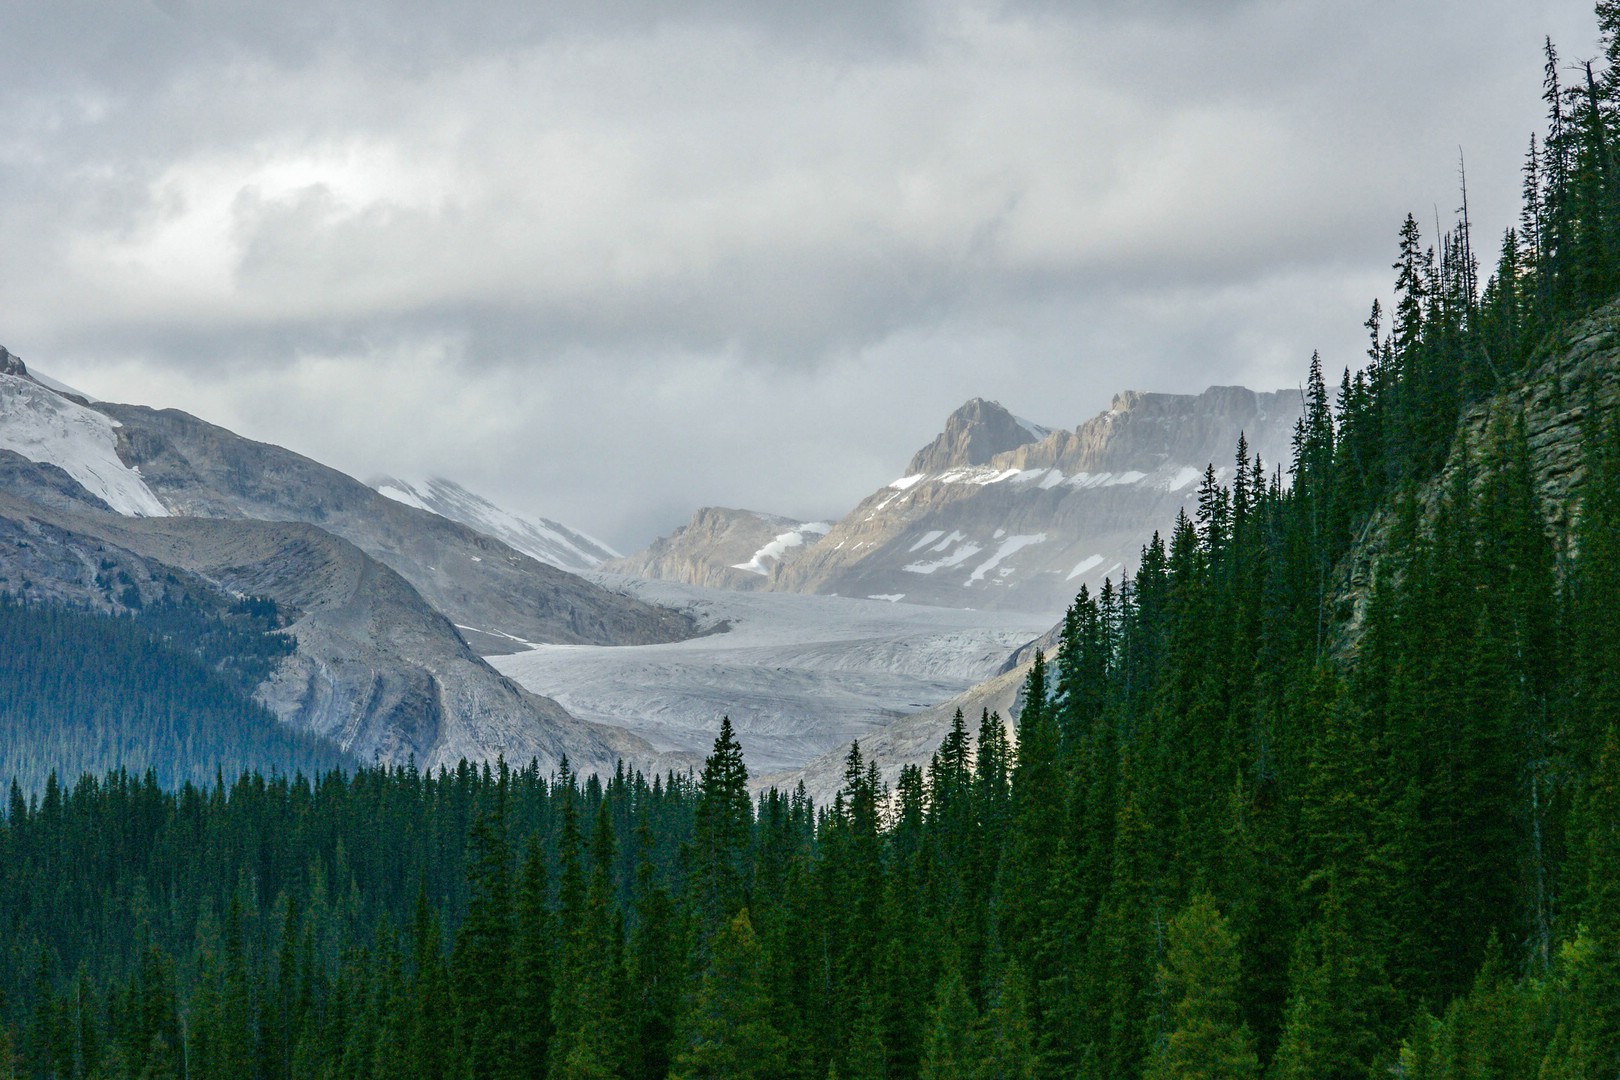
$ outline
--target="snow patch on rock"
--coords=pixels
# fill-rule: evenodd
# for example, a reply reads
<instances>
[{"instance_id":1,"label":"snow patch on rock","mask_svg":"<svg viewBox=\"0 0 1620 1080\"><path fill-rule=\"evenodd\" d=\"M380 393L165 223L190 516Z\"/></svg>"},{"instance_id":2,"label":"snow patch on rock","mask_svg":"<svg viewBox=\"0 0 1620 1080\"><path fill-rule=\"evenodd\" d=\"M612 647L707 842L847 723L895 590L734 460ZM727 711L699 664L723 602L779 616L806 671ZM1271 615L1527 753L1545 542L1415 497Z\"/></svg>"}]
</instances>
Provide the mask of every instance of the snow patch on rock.
<instances>
[{"instance_id":1,"label":"snow patch on rock","mask_svg":"<svg viewBox=\"0 0 1620 1080\"><path fill-rule=\"evenodd\" d=\"M909 552L915 552L924 547L934 542L944 535L943 530L930 530L923 535L919 540L910 547Z\"/></svg>"},{"instance_id":2,"label":"snow patch on rock","mask_svg":"<svg viewBox=\"0 0 1620 1080\"><path fill-rule=\"evenodd\" d=\"M1047 534L1043 532L1038 534L1012 536L1005 539L992 557L978 566L964 583L964 587L970 586L976 582L983 580L988 572L998 567L1000 563L1025 547L1046 542Z\"/></svg>"},{"instance_id":3,"label":"snow patch on rock","mask_svg":"<svg viewBox=\"0 0 1620 1080\"><path fill-rule=\"evenodd\" d=\"M1204 470L1191 467L1182 467L1172 476L1163 483L1166 491L1178 491L1200 480L1204 474Z\"/></svg>"},{"instance_id":4,"label":"snow patch on rock","mask_svg":"<svg viewBox=\"0 0 1620 1080\"><path fill-rule=\"evenodd\" d=\"M383 484L376 489L379 493L392 500L424 511L433 512L431 508L413 493L390 484Z\"/></svg>"},{"instance_id":5,"label":"snow patch on rock","mask_svg":"<svg viewBox=\"0 0 1620 1080\"><path fill-rule=\"evenodd\" d=\"M903 571L920 574L932 574L940 569L954 567L980 553L983 549L978 543L966 542L945 557L931 562L921 562L909 564L903 567Z\"/></svg>"},{"instance_id":6,"label":"snow patch on rock","mask_svg":"<svg viewBox=\"0 0 1620 1080\"><path fill-rule=\"evenodd\" d=\"M1100 555L1091 555L1077 564L1064 580L1071 580L1099 566L1105 559Z\"/></svg>"},{"instance_id":7,"label":"snow patch on rock","mask_svg":"<svg viewBox=\"0 0 1620 1080\"><path fill-rule=\"evenodd\" d=\"M92 494L122 515L136 517L169 517L169 511L145 483L138 470L125 465L116 454L118 422L101 413L78 404L27 378L0 374L0 448L13 451L30 460L59 467Z\"/></svg>"},{"instance_id":8,"label":"snow patch on rock","mask_svg":"<svg viewBox=\"0 0 1620 1080\"><path fill-rule=\"evenodd\" d=\"M413 481L384 475L369 482L373 488L389 499L458 522L495 539L524 554L553 566L576 572L597 567L606 560L620 556L610 546L583 532L547 519L510 511L442 476Z\"/></svg>"},{"instance_id":9,"label":"snow patch on rock","mask_svg":"<svg viewBox=\"0 0 1620 1080\"><path fill-rule=\"evenodd\" d=\"M770 573L769 562L778 562L789 549L804 546L806 542L806 535L825 536L831 529L831 524L826 522L811 522L800 524L775 536L771 541L756 551L750 559L744 563L732 564L732 568L766 576Z\"/></svg>"}]
</instances>

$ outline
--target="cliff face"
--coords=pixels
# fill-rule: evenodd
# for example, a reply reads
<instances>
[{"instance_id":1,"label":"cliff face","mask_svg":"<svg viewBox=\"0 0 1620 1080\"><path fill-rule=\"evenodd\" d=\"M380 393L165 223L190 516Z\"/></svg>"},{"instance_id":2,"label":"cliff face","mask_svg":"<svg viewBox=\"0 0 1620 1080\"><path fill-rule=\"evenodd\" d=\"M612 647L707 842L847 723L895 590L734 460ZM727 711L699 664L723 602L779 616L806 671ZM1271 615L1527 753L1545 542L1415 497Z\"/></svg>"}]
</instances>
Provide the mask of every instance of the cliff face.
<instances>
[{"instance_id":1,"label":"cliff face","mask_svg":"<svg viewBox=\"0 0 1620 1080\"><path fill-rule=\"evenodd\" d=\"M1026 439L978 464L952 463L936 471L911 474L868 497L812 549L772 574L772 589L881 598L955 607L1002 607L1060 615L1083 584L1096 588L1103 579L1133 570L1142 545L1155 530L1167 530L1180 510L1193 504L1203 471L1213 463L1220 478L1229 479L1240 432L1269 465L1285 459L1301 404L1297 392L1256 393L1239 387L1216 387L1196 396L1130 392L1115 396L1111 408L1075 428ZM978 443L960 426L921 451L912 463L957 461ZM996 414L971 402L951 418Z\"/></svg>"},{"instance_id":2,"label":"cliff face","mask_svg":"<svg viewBox=\"0 0 1620 1080\"><path fill-rule=\"evenodd\" d=\"M717 588L745 591L767 588L773 574L796 559L824 536L829 526L822 523L801 523L789 518L747 510L718 507L699 508L689 523L636 554L604 563L600 570L627 576Z\"/></svg>"},{"instance_id":3,"label":"cliff face","mask_svg":"<svg viewBox=\"0 0 1620 1080\"><path fill-rule=\"evenodd\" d=\"M1109 409L1071 430L1057 431L996 458L996 465L1020 469L1057 468L1069 474L1136 471L1153 472L1170 465L1180 466L1200 461L1222 467L1231 461L1237 432L1244 432L1252 446L1273 465L1285 460L1293 423L1302 410L1298 391L1257 392L1234 386L1214 386L1195 396L1125 390L1114 397Z\"/></svg>"},{"instance_id":4,"label":"cliff face","mask_svg":"<svg viewBox=\"0 0 1620 1080\"><path fill-rule=\"evenodd\" d=\"M1546 346L1544 359L1510 387L1469 409L1459 420L1458 435L1442 473L1421 494L1426 516L1432 518L1442 495L1452 483L1457 471L1475 460L1494 420L1522 417L1538 494L1549 532L1566 552L1572 549L1579 512L1580 487L1584 477L1585 438L1590 423L1603 421L1620 411L1620 304L1617 300L1572 327L1561 339ZM1351 553L1339 566L1338 613L1342 625L1339 650L1353 650L1359 638L1366 606L1381 561L1388 550L1394 521L1387 510L1368 521Z\"/></svg>"}]
</instances>

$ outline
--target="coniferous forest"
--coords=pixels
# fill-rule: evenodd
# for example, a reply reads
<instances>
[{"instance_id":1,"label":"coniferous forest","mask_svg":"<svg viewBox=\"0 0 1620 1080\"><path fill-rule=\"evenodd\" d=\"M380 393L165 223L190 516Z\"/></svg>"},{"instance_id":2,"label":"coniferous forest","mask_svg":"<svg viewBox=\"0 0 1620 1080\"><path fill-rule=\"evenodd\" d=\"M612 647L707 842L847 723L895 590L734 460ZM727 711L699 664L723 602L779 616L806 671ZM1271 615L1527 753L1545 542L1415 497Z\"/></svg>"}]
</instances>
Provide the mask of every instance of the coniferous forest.
<instances>
[{"instance_id":1,"label":"coniferous forest","mask_svg":"<svg viewBox=\"0 0 1620 1080\"><path fill-rule=\"evenodd\" d=\"M140 608L139 617L110 618L68 605L27 604L0 593L0 655L6 659L0 688L0 773L29 791L40 792L50 775L101 774L114 767L153 771L156 781L170 791L184 781L207 783L222 769L226 775L278 766L312 775L353 762L333 744L282 724L251 695L277 661L294 649L291 638L273 633L279 618L273 601L248 597L213 611L184 593Z\"/></svg>"},{"instance_id":2,"label":"coniferous forest","mask_svg":"<svg viewBox=\"0 0 1620 1080\"><path fill-rule=\"evenodd\" d=\"M426 774L409 767L181 784L118 772L12 791L0 838L0 1078L753 1077L953 1077L1598 1078L1620 1074L1620 547L1620 394L1551 376L1583 424L1577 477L1553 505L1517 397L1572 347L1620 328L1620 4L1603 0L1599 60L1569 66L1546 44L1547 130L1528 146L1522 220L1503 236L1485 281L1465 202L1450 232L1426 240L1410 216L1396 232L1394 304L1369 315L1369 356L1333 390L1313 359L1292 462L1259 462L1239 444L1229 473L1207 472L1194 513L1146 544L1136 576L1075 599L1055 652L1031 670L1014 732L995 715L959 719L926 769L906 768L891 790L856 747L832 806L774 791L754 801L729 723L700 775L587 777L497 765Z\"/></svg>"}]
</instances>

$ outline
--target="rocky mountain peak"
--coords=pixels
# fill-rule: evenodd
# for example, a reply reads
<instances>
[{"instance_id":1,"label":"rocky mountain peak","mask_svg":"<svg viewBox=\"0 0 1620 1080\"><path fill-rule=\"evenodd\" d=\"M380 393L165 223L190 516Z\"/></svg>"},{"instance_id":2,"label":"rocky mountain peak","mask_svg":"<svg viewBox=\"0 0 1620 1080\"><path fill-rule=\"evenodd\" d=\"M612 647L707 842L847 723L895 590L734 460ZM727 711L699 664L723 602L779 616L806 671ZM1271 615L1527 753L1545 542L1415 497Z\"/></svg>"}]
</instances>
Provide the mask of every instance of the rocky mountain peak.
<instances>
[{"instance_id":1,"label":"rocky mountain peak","mask_svg":"<svg viewBox=\"0 0 1620 1080\"><path fill-rule=\"evenodd\" d=\"M0 345L0 374L17 376L26 378L30 377L22 360L4 347Z\"/></svg>"},{"instance_id":2,"label":"rocky mountain peak","mask_svg":"<svg viewBox=\"0 0 1620 1080\"><path fill-rule=\"evenodd\" d=\"M1042 439L1049 430L1017 418L996 402L974 397L947 417L943 433L914 456L907 470L908 475L935 473L954 468L988 464L996 455Z\"/></svg>"}]
</instances>

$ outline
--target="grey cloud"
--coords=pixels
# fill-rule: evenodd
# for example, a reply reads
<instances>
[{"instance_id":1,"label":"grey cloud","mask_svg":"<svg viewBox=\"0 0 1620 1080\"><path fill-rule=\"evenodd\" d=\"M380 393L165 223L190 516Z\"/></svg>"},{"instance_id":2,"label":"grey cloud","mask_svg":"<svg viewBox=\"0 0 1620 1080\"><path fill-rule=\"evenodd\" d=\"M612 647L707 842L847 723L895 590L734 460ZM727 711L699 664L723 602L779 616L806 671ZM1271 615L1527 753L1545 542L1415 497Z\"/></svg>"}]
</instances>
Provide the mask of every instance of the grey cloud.
<instances>
[{"instance_id":1,"label":"grey cloud","mask_svg":"<svg viewBox=\"0 0 1620 1080\"><path fill-rule=\"evenodd\" d=\"M89 0L59 0L50 4L8 0L0 8L8 32L0 40L0 59L10 71L30 70L29 84L59 89L85 85L130 93L151 92L180 69L258 62L289 72L303 69L336 52L368 66L414 75L469 57L504 54L550 41L592 35L655 34L671 26L744 26L777 47L832 49L855 57L905 47L923 30L921 4L906 0L834 0L819 4L717 0L672 4L658 0L503 0L449 7L437 0L288 0L270 5L253 0L152 0L110 4Z\"/></svg>"},{"instance_id":2,"label":"grey cloud","mask_svg":"<svg viewBox=\"0 0 1620 1080\"><path fill-rule=\"evenodd\" d=\"M1547 31L1576 54L1592 36L1586 3L987 3L495 3L467 9L418 2L88 4L7 4L0 54L0 230L4 344L99 393L177 405L361 471L441 470L516 504L635 544L705 500L801 514L827 513L886 479L965 397L992 396L1044 423L1075 424L1125 386L1194 391L1211 381L1290 385L1316 346L1336 365L1358 361L1366 304L1386 286L1400 215L1455 205L1455 146L1466 149L1481 236L1513 219L1518 155L1538 119L1539 39Z\"/></svg>"}]
</instances>

